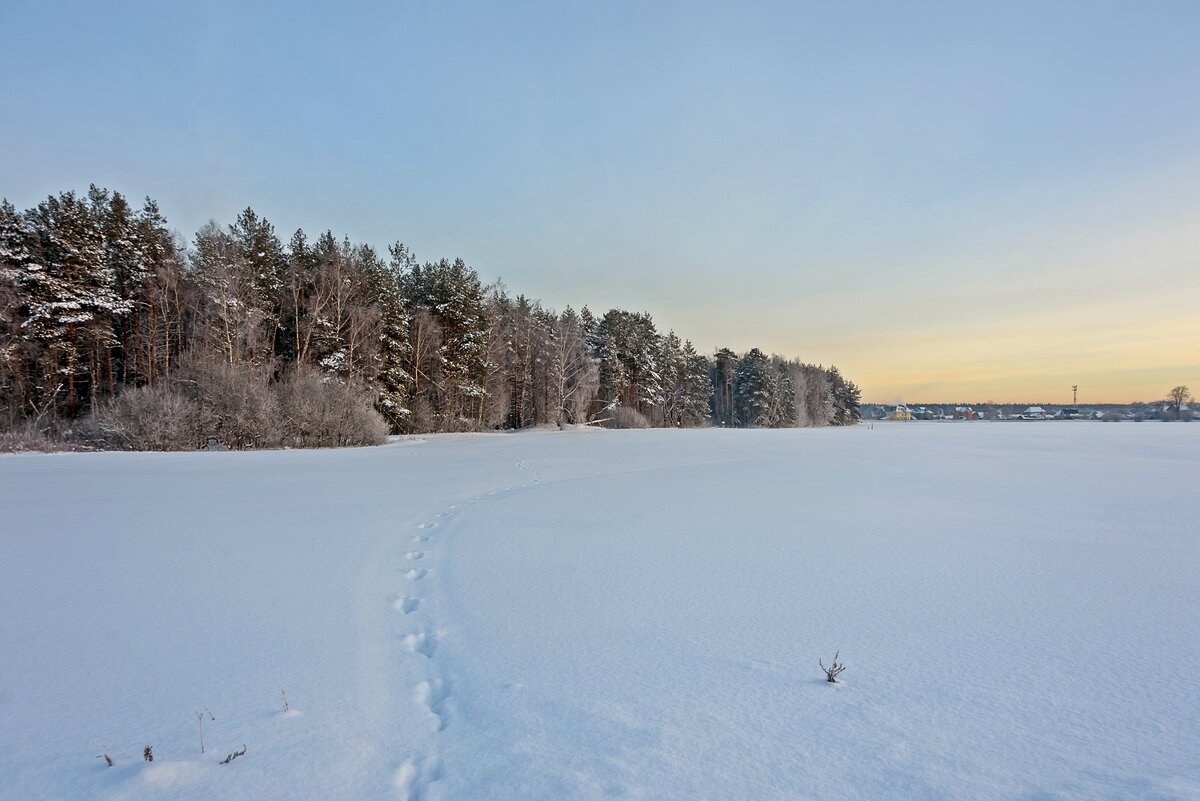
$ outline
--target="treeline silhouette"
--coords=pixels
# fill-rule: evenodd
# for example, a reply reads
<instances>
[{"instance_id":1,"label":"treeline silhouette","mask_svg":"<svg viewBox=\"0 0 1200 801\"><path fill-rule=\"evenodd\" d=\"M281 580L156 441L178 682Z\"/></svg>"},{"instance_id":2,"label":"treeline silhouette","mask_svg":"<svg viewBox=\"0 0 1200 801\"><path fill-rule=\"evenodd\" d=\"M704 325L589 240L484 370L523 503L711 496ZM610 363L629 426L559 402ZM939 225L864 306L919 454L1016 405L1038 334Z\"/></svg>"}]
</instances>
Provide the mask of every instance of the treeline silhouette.
<instances>
[{"instance_id":1,"label":"treeline silhouette","mask_svg":"<svg viewBox=\"0 0 1200 801\"><path fill-rule=\"evenodd\" d=\"M486 284L462 259L420 262L403 243L392 244L384 253L326 231L312 239L298 229L285 244L268 221L247 207L230 226L209 222L187 243L176 236L152 199L135 208L121 194L92 186L85 196L63 191L22 212L6 200L0 206L0 423L14 447L65 441L134 449L187 449L212 441L233 448L371 444L391 433L482 430L588 423L625 427L711 425L753 427L844 425L858 420L859 389L836 370L761 352L702 354L672 331L660 333L649 314L614 309L597 316L586 307L556 312L497 283Z\"/></svg>"}]
</instances>

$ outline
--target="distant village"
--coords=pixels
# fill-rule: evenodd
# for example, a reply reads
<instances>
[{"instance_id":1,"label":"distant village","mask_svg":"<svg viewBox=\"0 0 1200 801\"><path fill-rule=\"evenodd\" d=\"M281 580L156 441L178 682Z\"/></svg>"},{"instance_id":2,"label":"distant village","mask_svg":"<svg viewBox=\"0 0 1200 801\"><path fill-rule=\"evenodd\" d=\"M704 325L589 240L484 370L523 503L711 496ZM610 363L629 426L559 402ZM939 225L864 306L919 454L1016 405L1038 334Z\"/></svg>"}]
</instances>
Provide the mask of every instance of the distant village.
<instances>
[{"instance_id":1,"label":"distant village","mask_svg":"<svg viewBox=\"0 0 1200 801\"><path fill-rule=\"evenodd\" d=\"M1124 404L1095 404L1086 406L1005 404L986 403L973 405L926 404L922 405L898 404L862 404L861 411L863 420L928 421L973 421L980 420L1003 421L1087 420L1111 422L1188 421L1193 419L1193 409L1187 404L1176 406L1168 402ZM1194 416L1200 421L1200 413Z\"/></svg>"}]
</instances>

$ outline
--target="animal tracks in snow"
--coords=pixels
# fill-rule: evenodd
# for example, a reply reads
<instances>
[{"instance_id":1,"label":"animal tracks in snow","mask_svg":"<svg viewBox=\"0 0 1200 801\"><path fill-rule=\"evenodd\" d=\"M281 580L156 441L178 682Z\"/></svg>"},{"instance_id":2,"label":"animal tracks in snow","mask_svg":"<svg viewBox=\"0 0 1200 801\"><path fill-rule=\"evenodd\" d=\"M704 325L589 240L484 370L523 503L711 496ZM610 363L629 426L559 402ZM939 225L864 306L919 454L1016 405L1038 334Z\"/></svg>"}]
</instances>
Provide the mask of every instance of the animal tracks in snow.
<instances>
[{"instance_id":1,"label":"animal tracks in snow","mask_svg":"<svg viewBox=\"0 0 1200 801\"><path fill-rule=\"evenodd\" d=\"M431 626L430 613L422 598L413 593L414 585L432 573L429 568L412 566L402 570L400 574L411 582L408 592L398 593L392 600L393 608L408 617L415 627L399 639L406 651L420 657L424 679L413 685L412 696L417 705L436 720L436 731L438 735L449 726L453 710L452 685L440 669L436 657L441 632ZM463 502L445 506L425 522L415 525L419 532L410 538L413 543L426 546L427 550L405 550L400 555L408 562L435 563L438 549L428 547L442 523L471 507L543 483L542 475L529 467L525 461L518 461L513 466L527 475L526 482L479 493ZM400 765L392 778L402 801L424 801L430 784L443 778L444 770L435 739L431 752L414 754ZM522 691L526 686L512 681L506 687Z\"/></svg>"},{"instance_id":2,"label":"animal tracks in snow","mask_svg":"<svg viewBox=\"0 0 1200 801\"><path fill-rule=\"evenodd\" d=\"M437 634L421 630L407 635L402 638L402 642L407 649L428 658L432 658L436 652L437 646Z\"/></svg>"},{"instance_id":3,"label":"animal tracks in snow","mask_svg":"<svg viewBox=\"0 0 1200 801\"><path fill-rule=\"evenodd\" d=\"M435 755L406 760L394 774L394 785L401 791L404 801L424 801L428 785L441 779L443 775L442 761Z\"/></svg>"},{"instance_id":4,"label":"animal tracks in snow","mask_svg":"<svg viewBox=\"0 0 1200 801\"><path fill-rule=\"evenodd\" d=\"M445 730L449 724L448 706L451 699L451 687L448 680L434 678L418 684L414 695L417 701L427 709L437 720L439 732Z\"/></svg>"},{"instance_id":5,"label":"animal tracks in snow","mask_svg":"<svg viewBox=\"0 0 1200 801\"><path fill-rule=\"evenodd\" d=\"M396 599L393 603L394 608L406 615L415 612L419 609L421 602L420 598L409 596L404 596Z\"/></svg>"}]
</instances>

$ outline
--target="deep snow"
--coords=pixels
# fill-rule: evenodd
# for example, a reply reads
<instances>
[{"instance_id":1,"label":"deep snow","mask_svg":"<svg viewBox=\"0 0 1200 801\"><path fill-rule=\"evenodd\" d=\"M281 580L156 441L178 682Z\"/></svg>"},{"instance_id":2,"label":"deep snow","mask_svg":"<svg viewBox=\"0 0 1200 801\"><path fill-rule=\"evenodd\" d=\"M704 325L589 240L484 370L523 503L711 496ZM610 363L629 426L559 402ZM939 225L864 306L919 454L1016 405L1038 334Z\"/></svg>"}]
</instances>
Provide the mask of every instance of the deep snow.
<instances>
[{"instance_id":1,"label":"deep snow","mask_svg":"<svg viewBox=\"0 0 1200 801\"><path fill-rule=\"evenodd\" d=\"M0 799L724 799L1200 798L1200 425L915 423L827 430L557 432L413 438L375 449L260 453L27 455L0 458ZM839 649L849 667L836 687L825 682L816 663ZM201 756L194 708L211 708ZM227 766L216 763L245 744L248 753ZM117 766L104 768L99 744L106 744ZM155 763L140 762L146 744L154 745Z\"/></svg>"}]
</instances>

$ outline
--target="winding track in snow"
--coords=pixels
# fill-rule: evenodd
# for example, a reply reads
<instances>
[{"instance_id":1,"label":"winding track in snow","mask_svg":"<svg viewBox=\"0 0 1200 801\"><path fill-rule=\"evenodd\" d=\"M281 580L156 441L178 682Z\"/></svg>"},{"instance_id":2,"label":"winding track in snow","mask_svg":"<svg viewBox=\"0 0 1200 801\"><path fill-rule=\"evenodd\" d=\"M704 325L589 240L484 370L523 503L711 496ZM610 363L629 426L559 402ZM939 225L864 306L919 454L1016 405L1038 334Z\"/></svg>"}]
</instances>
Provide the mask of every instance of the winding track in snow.
<instances>
[{"instance_id":1,"label":"winding track in snow","mask_svg":"<svg viewBox=\"0 0 1200 801\"><path fill-rule=\"evenodd\" d=\"M451 723L453 708L452 686L437 658L438 643L441 633L422 596L417 593L417 583L435 574L435 567L402 569L401 574L409 586L392 597L392 607L414 623L400 639L405 648L424 663L423 678L412 689L412 698L437 724L432 747L428 752L412 754L404 759L393 775L393 782L402 801L425 801L429 786L445 777L445 767L438 748L437 738ZM436 565L435 535L441 521L468 507L515 491L541 484L544 477L521 459L512 466L530 476L526 482L479 494L465 502L452 504L435 513L432 520L418 524L416 528L426 533L413 536L412 541L430 547L428 551L401 551L402 564L420 560L427 565Z\"/></svg>"}]
</instances>

